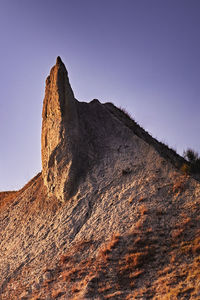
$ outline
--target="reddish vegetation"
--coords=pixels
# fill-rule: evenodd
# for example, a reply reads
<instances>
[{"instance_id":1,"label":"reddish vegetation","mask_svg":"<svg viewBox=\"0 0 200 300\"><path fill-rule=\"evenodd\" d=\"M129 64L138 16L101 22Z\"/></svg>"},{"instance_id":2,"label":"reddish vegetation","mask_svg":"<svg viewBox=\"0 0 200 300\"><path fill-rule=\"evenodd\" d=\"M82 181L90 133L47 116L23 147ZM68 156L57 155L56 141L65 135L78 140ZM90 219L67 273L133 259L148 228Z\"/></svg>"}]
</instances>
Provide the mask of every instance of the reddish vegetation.
<instances>
[{"instance_id":1,"label":"reddish vegetation","mask_svg":"<svg viewBox=\"0 0 200 300\"><path fill-rule=\"evenodd\" d=\"M92 256L93 251L100 241L88 240L82 240L75 244L68 252L61 255L59 264L55 270L53 279L45 283L40 291L40 296L51 290L52 299L64 299L62 295L68 299L81 299L84 290L84 297L101 297L101 299L146 299L150 298L155 299L186 299L182 297L196 297L199 291L198 287L194 283L200 280L199 266L200 262L200 244L199 231L191 225L196 222L195 216L186 217L185 213L177 225L177 229L172 230L171 236L167 236L165 231L159 238L159 232L151 229L149 225L154 226L155 219L149 215L144 214L144 206L139 209L141 213L138 224L133 231L126 235L115 234L102 246L97 255ZM165 214L155 211L155 215L159 215L162 218ZM183 262L186 260L190 262L187 265ZM151 278L151 284L148 285L149 278ZM145 208L145 212L150 210Z\"/></svg>"},{"instance_id":2,"label":"reddish vegetation","mask_svg":"<svg viewBox=\"0 0 200 300\"><path fill-rule=\"evenodd\" d=\"M143 215L147 214L148 210L146 206L144 205L142 205L139 207L141 215Z\"/></svg>"},{"instance_id":3,"label":"reddish vegetation","mask_svg":"<svg viewBox=\"0 0 200 300\"><path fill-rule=\"evenodd\" d=\"M200 231L197 227L199 220L197 213L200 209L196 204L192 207L188 215L186 210L180 214L176 226L172 228L169 235L166 229L160 227L159 223L166 218L167 211L160 208L152 209L147 203L139 205L138 214L138 220L133 228L127 235L113 234L109 240L103 243L99 251L95 255L95 251L102 242L97 240L81 240L73 245L69 250L61 255L57 264L54 269L44 269L44 273L50 272L52 277L44 281L37 293L32 295L32 300L41 300L45 299L45 295L50 293L52 299L80 299L84 294L84 298L99 297L103 299L181 299L197 298L199 291L199 287L195 284L200 281L200 275L199 271L200 263ZM18 286L18 290L23 291L23 287Z\"/></svg>"},{"instance_id":4,"label":"reddish vegetation","mask_svg":"<svg viewBox=\"0 0 200 300\"><path fill-rule=\"evenodd\" d=\"M188 179L187 175L183 175L181 176L177 176L173 186L173 193L179 194L180 193L184 191L185 191L185 190L187 187L187 177Z\"/></svg>"}]
</instances>

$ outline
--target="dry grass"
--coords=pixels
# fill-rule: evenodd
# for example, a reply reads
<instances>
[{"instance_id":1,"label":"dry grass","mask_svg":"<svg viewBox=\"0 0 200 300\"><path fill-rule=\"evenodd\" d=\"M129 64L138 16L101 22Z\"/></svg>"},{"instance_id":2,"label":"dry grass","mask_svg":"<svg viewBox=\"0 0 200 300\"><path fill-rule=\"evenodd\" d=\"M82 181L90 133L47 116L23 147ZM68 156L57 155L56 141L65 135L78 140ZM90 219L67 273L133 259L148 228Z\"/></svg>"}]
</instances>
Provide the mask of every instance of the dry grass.
<instances>
[{"instance_id":1,"label":"dry grass","mask_svg":"<svg viewBox=\"0 0 200 300\"><path fill-rule=\"evenodd\" d=\"M110 251L114 249L118 244L120 239L120 235L119 233L115 233L115 235L114 233L111 239L107 245L106 245L108 250Z\"/></svg>"},{"instance_id":2,"label":"dry grass","mask_svg":"<svg viewBox=\"0 0 200 300\"><path fill-rule=\"evenodd\" d=\"M200 238L198 238L197 241L197 243L193 245L192 249L192 253L195 255L200 255Z\"/></svg>"},{"instance_id":3,"label":"dry grass","mask_svg":"<svg viewBox=\"0 0 200 300\"><path fill-rule=\"evenodd\" d=\"M171 233L172 238L175 240L180 237L183 233L184 232L184 228L176 228L178 229L174 229Z\"/></svg>"},{"instance_id":4,"label":"dry grass","mask_svg":"<svg viewBox=\"0 0 200 300\"><path fill-rule=\"evenodd\" d=\"M148 209L146 205L141 205L140 204L139 209L141 216L146 215L148 211Z\"/></svg>"},{"instance_id":5,"label":"dry grass","mask_svg":"<svg viewBox=\"0 0 200 300\"><path fill-rule=\"evenodd\" d=\"M139 299L137 300L142 299L140 300L144 299L148 299L145 297L146 290L144 287L144 289L140 288L136 289L133 290L135 291L131 294L127 295L128 296L124 299L128 300Z\"/></svg>"},{"instance_id":6,"label":"dry grass","mask_svg":"<svg viewBox=\"0 0 200 300\"><path fill-rule=\"evenodd\" d=\"M32 296L30 300L40 300L41 299L38 295L34 295L33 298Z\"/></svg>"},{"instance_id":7,"label":"dry grass","mask_svg":"<svg viewBox=\"0 0 200 300\"><path fill-rule=\"evenodd\" d=\"M141 270L137 270L129 274L129 278L132 279L138 278L140 275L144 274L144 270L142 268Z\"/></svg>"},{"instance_id":8,"label":"dry grass","mask_svg":"<svg viewBox=\"0 0 200 300\"><path fill-rule=\"evenodd\" d=\"M126 263L129 269L134 269L139 267L143 265L148 257L148 251L144 251L146 252L140 252L127 254L125 257Z\"/></svg>"},{"instance_id":9,"label":"dry grass","mask_svg":"<svg viewBox=\"0 0 200 300\"><path fill-rule=\"evenodd\" d=\"M133 231L126 235L114 234L111 237L94 256L87 256L90 252L90 247L94 246L93 241L85 240L73 244L69 252L60 256L60 261L58 277L60 281L58 287L62 286L62 290L56 290L51 292L52 298L60 297L55 294L66 290L66 299L81 299L82 292L86 290L90 297L106 299L139 299L188 299L194 295L194 300L197 293L197 288L192 289L191 285L195 286L195 282L200 281L198 256L200 252L200 243L199 232L193 226L198 223L193 211L187 215L186 209L179 213L178 223L169 228L173 228L171 235L158 235L162 231L156 222L161 222L169 217L167 209L163 212L161 203L158 208L152 209L150 214L150 208L140 203L138 208L140 214L137 215L138 219ZM151 277L151 287L147 289L139 289L146 285L144 281ZM186 261L190 263L190 267L185 271ZM50 290L52 285L47 283L46 291ZM96 281L92 282L92 278L100 278ZM196 236L195 240L191 240L192 236ZM161 216L165 214L164 218L155 216ZM159 227L159 232L156 231L157 226ZM184 262L182 266L179 265ZM127 297L127 290L129 294Z\"/></svg>"},{"instance_id":10,"label":"dry grass","mask_svg":"<svg viewBox=\"0 0 200 300\"><path fill-rule=\"evenodd\" d=\"M190 172L190 166L186 163L184 163L181 167L180 169L181 171L184 175L188 175Z\"/></svg>"},{"instance_id":11,"label":"dry grass","mask_svg":"<svg viewBox=\"0 0 200 300\"><path fill-rule=\"evenodd\" d=\"M191 218L186 216L183 216L183 219L181 224L180 225L185 227L185 226L190 224L191 222Z\"/></svg>"},{"instance_id":12,"label":"dry grass","mask_svg":"<svg viewBox=\"0 0 200 300\"><path fill-rule=\"evenodd\" d=\"M174 194L179 194L186 190L187 186L187 181L186 183L187 177L188 176L183 175L182 176L178 176L175 180L173 184L172 190Z\"/></svg>"},{"instance_id":13,"label":"dry grass","mask_svg":"<svg viewBox=\"0 0 200 300\"><path fill-rule=\"evenodd\" d=\"M182 253L190 255L192 254L195 255L200 255L200 238L199 236L197 237L192 241L188 242L184 242L184 240L181 244L181 248L180 249Z\"/></svg>"},{"instance_id":14,"label":"dry grass","mask_svg":"<svg viewBox=\"0 0 200 300\"><path fill-rule=\"evenodd\" d=\"M107 282L103 285L105 286L100 287L98 290L99 293L103 293L108 291L112 289L113 288L109 282Z\"/></svg>"},{"instance_id":15,"label":"dry grass","mask_svg":"<svg viewBox=\"0 0 200 300\"><path fill-rule=\"evenodd\" d=\"M115 298L119 296L123 294L122 293L121 291L115 291L117 292L113 292L112 294L105 295L104 298L107 299L112 299L110 298L117 299Z\"/></svg>"},{"instance_id":16,"label":"dry grass","mask_svg":"<svg viewBox=\"0 0 200 300\"><path fill-rule=\"evenodd\" d=\"M160 270L158 279L155 282L156 290L156 294L162 295L162 299L199 299L198 294L200 292L200 288L197 283L200 282L200 239L198 229L195 233L197 237L192 240L184 240L181 242L177 241L173 246L173 250L170 252L171 258L168 265L162 270ZM190 217L185 221L187 227L190 223ZM159 297L155 297L152 299L160 299Z\"/></svg>"},{"instance_id":17,"label":"dry grass","mask_svg":"<svg viewBox=\"0 0 200 300\"><path fill-rule=\"evenodd\" d=\"M143 202L145 199L146 198L141 196L138 201L141 202Z\"/></svg>"},{"instance_id":18,"label":"dry grass","mask_svg":"<svg viewBox=\"0 0 200 300\"><path fill-rule=\"evenodd\" d=\"M77 249L83 249L87 251L89 244L83 241L78 244L75 244L73 249L68 253L60 257L60 262L62 270L60 274L69 293L68 299L81 299L80 293L87 287L88 297L93 297L105 299L146 299L150 297L153 299L185 299L190 297L197 294L197 289L193 289L191 285L195 286L195 282L200 280L199 268L200 258L198 261L198 257L200 250L200 237L197 237L200 232L196 231L196 238L192 241L178 240L176 243L176 237L182 236L182 233L176 233L180 231L182 223L185 231L191 222L192 218L180 214L179 223L173 232L174 239L172 245L174 247L165 254L167 258L163 266L158 259L163 258L162 251L167 249L160 245L160 240L155 239L154 232L151 228L149 230L142 226L139 231L134 231L125 236L114 234L93 259L87 258L87 260L76 260ZM190 258L195 257L189 268L185 271L185 265L177 269L177 265L182 261L181 255ZM144 284L145 279L149 276L148 272L151 272L152 280L152 287L147 290L139 288ZM57 290L52 292L52 299L56 298L62 290ZM158 269L152 273L152 266L157 258L158 260L156 264ZM141 219L149 218L150 215L144 215ZM92 278L97 278L99 279L92 284ZM157 256L159 252L154 249L158 249L161 254L159 258ZM82 255L82 250L79 250L78 256ZM130 292L127 297L127 290ZM184 238L188 236L183 235Z\"/></svg>"},{"instance_id":19,"label":"dry grass","mask_svg":"<svg viewBox=\"0 0 200 300\"><path fill-rule=\"evenodd\" d=\"M170 259L170 264L172 264L176 262L177 258L176 254L174 253L172 253Z\"/></svg>"},{"instance_id":20,"label":"dry grass","mask_svg":"<svg viewBox=\"0 0 200 300\"><path fill-rule=\"evenodd\" d=\"M91 240L87 240L85 239L83 240L82 240L78 242L74 245L74 251L81 251L88 247L90 247L93 243L94 241L90 239Z\"/></svg>"},{"instance_id":21,"label":"dry grass","mask_svg":"<svg viewBox=\"0 0 200 300\"><path fill-rule=\"evenodd\" d=\"M64 281L71 281L77 278L78 273L80 270L78 268L74 267L69 270L62 272L61 274Z\"/></svg>"},{"instance_id":22,"label":"dry grass","mask_svg":"<svg viewBox=\"0 0 200 300\"><path fill-rule=\"evenodd\" d=\"M69 252L60 257L60 263L62 270L61 275L63 284L65 284L69 293L69 299L81 299L79 293L83 291L87 287L89 296L104 299L126 299L126 290L130 291L127 299L145 299L149 297L153 299L184 299L197 294L197 289L192 289L191 284L193 285L200 280L198 255L200 251L200 244L199 231L195 231L196 238L193 240L184 240L188 237L186 233L191 230L190 224L194 221L191 215L180 214L179 221L169 237L172 247L172 249L164 244L162 247L162 239L166 238L157 236L153 229L155 227L149 221L151 214L145 214L139 217L138 228L126 236L122 236L118 234L113 234L109 241L102 246L96 257L84 259L80 260L80 257L84 251L88 252L88 247L92 247L93 244L89 241L82 241L74 245ZM152 272L151 275L153 279L152 283L152 287L147 290L139 288L149 276L148 272ZM191 258L194 257L189 269L185 270L185 265L177 270L177 266L183 261ZM163 252L166 257L165 262L160 265L160 260L163 256ZM157 269L156 274L152 269L153 264L157 264ZM100 279L91 284L91 278L98 278ZM145 207L141 206L141 211L148 209ZM162 211L159 211L158 215L162 215ZM119 286L115 287L117 281Z\"/></svg>"},{"instance_id":23,"label":"dry grass","mask_svg":"<svg viewBox=\"0 0 200 300\"><path fill-rule=\"evenodd\" d=\"M144 226L146 220L146 216L144 216L144 217L139 219L135 224L135 230L141 230L145 227Z\"/></svg>"},{"instance_id":24,"label":"dry grass","mask_svg":"<svg viewBox=\"0 0 200 300\"><path fill-rule=\"evenodd\" d=\"M98 256L99 257L106 263L107 263L109 259L109 255L114 248L118 245L120 239L120 235L118 233L114 233L111 239L111 240L100 249Z\"/></svg>"},{"instance_id":25,"label":"dry grass","mask_svg":"<svg viewBox=\"0 0 200 300\"><path fill-rule=\"evenodd\" d=\"M63 296L63 291L60 289L56 290L53 290L51 295L53 295L51 296L55 299L61 296L62 294Z\"/></svg>"},{"instance_id":26,"label":"dry grass","mask_svg":"<svg viewBox=\"0 0 200 300\"><path fill-rule=\"evenodd\" d=\"M60 256L60 262L61 264L65 264L67 261L68 263L71 257L69 254L64 254Z\"/></svg>"},{"instance_id":27,"label":"dry grass","mask_svg":"<svg viewBox=\"0 0 200 300\"><path fill-rule=\"evenodd\" d=\"M98 254L98 257L105 263L107 263L109 259L109 255L110 251L105 247L107 246L103 246L100 250Z\"/></svg>"}]
</instances>

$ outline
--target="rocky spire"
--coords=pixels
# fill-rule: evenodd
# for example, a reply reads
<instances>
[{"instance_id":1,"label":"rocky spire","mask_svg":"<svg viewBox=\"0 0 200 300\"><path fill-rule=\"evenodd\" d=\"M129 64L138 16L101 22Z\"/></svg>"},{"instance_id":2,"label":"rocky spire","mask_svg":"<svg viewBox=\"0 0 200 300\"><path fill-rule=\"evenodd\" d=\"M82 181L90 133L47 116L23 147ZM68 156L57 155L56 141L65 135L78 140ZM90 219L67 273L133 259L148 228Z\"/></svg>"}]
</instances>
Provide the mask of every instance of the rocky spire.
<instances>
[{"instance_id":1,"label":"rocky spire","mask_svg":"<svg viewBox=\"0 0 200 300\"><path fill-rule=\"evenodd\" d=\"M74 95L69 82L67 70L60 57L57 57L56 65L51 69L50 74L47 78L46 85L42 116L43 117L42 126L41 148L42 156L42 170L44 183L47 187L48 193L49 195L53 194L61 200L70 195L73 189L75 172L74 171L74 160L76 160L77 150L78 128L78 121L76 107L77 100L75 100Z\"/></svg>"},{"instance_id":2,"label":"rocky spire","mask_svg":"<svg viewBox=\"0 0 200 300\"><path fill-rule=\"evenodd\" d=\"M46 88L43 106L42 139L42 171L44 183L46 185L49 196L53 195L62 201L66 200L72 196L77 190L81 180L83 181L90 170L101 161L103 157L109 157L115 149L116 140L123 145L125 141L129 140L131 133L129 129L120 122L117 119L107 106L101 104L98 100L94 100L89 103L79 102L75 98L69 82L67 71L60 57L58 57L55 65L51 70L50 75L46 81Z\"/></svg>"},{"instance_id":3,"label":"rocky spire","mask_svg":"<svg viewBox=\"0 0 200 300\"><path fill-rule=\"evenodd\" d=\"M61 116L70 117L71 115L71 110L73 110L74 104L74 95L69 82L68 75L67 71L60 57L58 56L56 61L56 65L51 69L50 76L47 77L46 84L45 96L43 106L43 119L47 118L47 116L51 116L51 114L55 115L56 114L61 117Z\"/></svg>"}]
</instances>

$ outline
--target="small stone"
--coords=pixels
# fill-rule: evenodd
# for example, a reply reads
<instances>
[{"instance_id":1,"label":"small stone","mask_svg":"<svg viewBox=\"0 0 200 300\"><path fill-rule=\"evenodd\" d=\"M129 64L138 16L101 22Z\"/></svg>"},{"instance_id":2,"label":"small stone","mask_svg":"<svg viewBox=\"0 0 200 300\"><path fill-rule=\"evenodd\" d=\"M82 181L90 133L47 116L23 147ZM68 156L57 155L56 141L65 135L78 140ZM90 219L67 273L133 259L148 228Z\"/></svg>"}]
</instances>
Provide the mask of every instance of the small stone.
<instances>
[{"instance_id":1,"label":"small stone","mask_svg":"<svg viewBox=\"0 0 200 300\"><path fill-rule=\"evenodd\" d=\"M45 280L51 280L53 276L51 272L49 271L48 271L44 273L43 278Z\"/></svg>"}]
</instances>

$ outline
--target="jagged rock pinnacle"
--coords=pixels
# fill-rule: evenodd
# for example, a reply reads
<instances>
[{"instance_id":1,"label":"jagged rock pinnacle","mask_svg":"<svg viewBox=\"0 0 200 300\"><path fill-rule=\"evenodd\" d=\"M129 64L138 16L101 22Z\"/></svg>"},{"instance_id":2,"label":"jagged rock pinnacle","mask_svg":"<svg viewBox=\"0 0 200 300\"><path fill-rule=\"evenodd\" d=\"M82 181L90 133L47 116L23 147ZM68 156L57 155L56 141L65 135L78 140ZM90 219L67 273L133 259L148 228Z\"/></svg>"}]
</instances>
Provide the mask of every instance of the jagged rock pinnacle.
<instances>
[{"instance_id":1,"label":"jagged rock pinnacle","mask_svg":"<svg viewBox=\"0 0 200 300\"><path fill-rule=\"evenodd\" d=\"M122 125L114 116L105 105L101 104L98 100L94 100L89 103L80 102L76 100L69 82L67 71L59 56L55 66L51 69L50 74L46 81L46 85L45 96L43 104L42 139L42 173L45 186L46 185L49 196L53 195L62 201L68 199L75 194L79 186L80 181L84 180L91 169L106 157L113 151L117 151L115 148L116 141L122 144L121 148L123 148L124 140L129 140L131 135L128 128Z\"/></svg>"},{"instance_id":2,"label":"jagged rock pinnacle","mask_svg":"<svg viewBox=\"0 0 200 300\"><path fill-rule=\"evenodd\" d=\"M43 119L42 126L41 149L42 153L42 170L44 183L47 187L49 195L53 194L63 201L64 194L70 194L72 190L71 181L74 185L74 179L75 173L73 169L74 165L74 161L76 154L76 147L75 145L78 133L78 124L76 108L76 101L70 85L66 68L58 56L55 66L51 70L50 75L46 81L45 98L44 98L42 115Z\"/></svg>"},{"instance_id":3,"label":"jagged rock pinnacle","mask_svg":"<svg viewBox=\"0 0 200 300\"><path fill-rule=\"evenodd\" d=\"M63 63L59 55L56 60L56 64L59 64Z\"/></svg>"}]
</instances>

